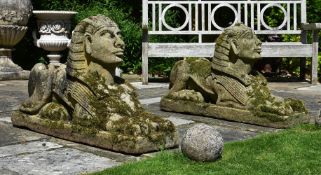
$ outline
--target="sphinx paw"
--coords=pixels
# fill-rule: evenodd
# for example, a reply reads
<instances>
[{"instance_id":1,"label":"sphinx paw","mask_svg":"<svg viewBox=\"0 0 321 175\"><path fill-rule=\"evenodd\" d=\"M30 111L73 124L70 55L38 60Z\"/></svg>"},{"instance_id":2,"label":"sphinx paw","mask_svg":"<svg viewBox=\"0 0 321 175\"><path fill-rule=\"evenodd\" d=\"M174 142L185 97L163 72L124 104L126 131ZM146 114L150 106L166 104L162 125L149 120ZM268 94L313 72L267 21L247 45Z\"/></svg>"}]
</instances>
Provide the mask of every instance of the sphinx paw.
<instances>
[{"instance_id":1,"label":"sphinx paw","mask_svg":"<svg viewBox=\"0 0 321 175\"><path fill-rule=\"evenodd\" d=\"M180 90L182 91L173 92L168 95L169 98L179 100L184 100L196 102L204 102L204 98L201 93L193 90Z\"/></svg>"}]
</instances>

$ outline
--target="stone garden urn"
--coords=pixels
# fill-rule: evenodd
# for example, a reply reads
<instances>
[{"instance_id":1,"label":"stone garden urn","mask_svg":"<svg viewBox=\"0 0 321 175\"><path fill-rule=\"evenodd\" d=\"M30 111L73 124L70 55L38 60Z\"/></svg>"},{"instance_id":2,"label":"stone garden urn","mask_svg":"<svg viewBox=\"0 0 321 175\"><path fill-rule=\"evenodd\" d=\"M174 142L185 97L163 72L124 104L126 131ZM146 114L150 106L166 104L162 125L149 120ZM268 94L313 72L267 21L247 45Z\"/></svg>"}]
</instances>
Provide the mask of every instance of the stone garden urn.
<instances>
[{"instance_id":1,"label":"stone garden urn","mask_svg":"<svg viewBox=\"0 0 321 175\"><path fill-rule=\"evenodd\" d=\"M27 25L29 17L32 11L32 5L30 0L0 0L0 80L19 79L27 79L30 71L23 71L23 69L12 61L12 51L14 50L14 46L23 38L27 30Z\"/></svg>"},{"instance_id":2,"label":"stone garden urn","mask_svg":"<svg viewBox=\"0 0 321 175\"><path fill-rule=\"evenodd\" d=\"M60 52L64 50L68 47L70 43L70 39L69 39L71 24L70 19L78 12L68 11L60 11L38 10L34 10L33 13L37 19L38 31L41 38L37 38L35 31L33 34L34 40L34 44L38 47L50 52L47 56L49 59L50 64L57 65L60 63L60 58L63 56Z\"/></svg>"}]
</instances>

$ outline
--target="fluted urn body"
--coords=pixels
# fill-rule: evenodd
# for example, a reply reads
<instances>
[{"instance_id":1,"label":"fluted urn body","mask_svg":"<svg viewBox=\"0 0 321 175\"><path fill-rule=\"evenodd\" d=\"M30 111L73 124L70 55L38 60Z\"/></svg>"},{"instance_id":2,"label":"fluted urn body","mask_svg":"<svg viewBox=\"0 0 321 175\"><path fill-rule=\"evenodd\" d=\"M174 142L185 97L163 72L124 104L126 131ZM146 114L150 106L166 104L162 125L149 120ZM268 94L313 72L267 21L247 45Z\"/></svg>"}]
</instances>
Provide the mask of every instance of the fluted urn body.
<instances>
[{"instance_id":1,"label":"fluted urn body","mask_svg":"<svg viewBox=\"0 0 321 175\"><path fill-rule=\"evenodd\" d=\"M32 10L32 5L30 0L0 0L0 60L0 80L15 79L23 79L28 78L28 71L23 71L21 67L13 63L12 58L12 53L13 48L24 36L28 28L27 27L28 20L31 14Z\"/></svg>"},{"instance_id":2,"label":"fluted urn body","mask_svg":"<svg viewBox=\"0 0 321 175\"><path fill-rule=\"evenodd\" d=\"M38 31L41 38L37 38L34 32L34 42L36 46L41 48L49 52L48 57L51 64L59 64L61 56L60 52L66 49L69 45L70 41L69 37L71 28L70 19L78 12L68 11L51 11L43 10L39 11L33 11L33 13L37 19Z\"/></svg>"}]
</instances>

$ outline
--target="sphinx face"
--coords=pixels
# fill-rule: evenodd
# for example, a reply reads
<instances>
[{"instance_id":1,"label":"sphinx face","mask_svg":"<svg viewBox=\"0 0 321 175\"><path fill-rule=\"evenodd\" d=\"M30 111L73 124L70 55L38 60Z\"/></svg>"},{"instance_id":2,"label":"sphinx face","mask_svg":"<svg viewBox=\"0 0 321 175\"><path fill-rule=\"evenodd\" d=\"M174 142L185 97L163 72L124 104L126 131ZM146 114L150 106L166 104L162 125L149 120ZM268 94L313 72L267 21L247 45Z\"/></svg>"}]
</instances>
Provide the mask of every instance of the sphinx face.
<instances>
[{"instance_id":1,"label":"sphinx face","mask_svg":"<svg viewBox=\"0 0 321 175\"><path fill-rule=\"evenodd\" d=\"M93 60L94 61L104 65L109 64L117 65L121 63L123 61L122 59L125 45L123 40L121 38L119 27L115 26L113 27L102 27L91 36L90 47L91 52L89 53Z\"/></svg>"},{"instance_id":2,"label":"sphinx face","mask_svg":"<svg viewBox=\"0 0 321 175\"><path fill-rule=\"evenodd\" d=\"M261 42L253 32L245 37L239 39L237 44L239 49L239 53L237 55L244 60L256 60L261 58L261 47L262 43Z\"/></svg>"}]
</instances>

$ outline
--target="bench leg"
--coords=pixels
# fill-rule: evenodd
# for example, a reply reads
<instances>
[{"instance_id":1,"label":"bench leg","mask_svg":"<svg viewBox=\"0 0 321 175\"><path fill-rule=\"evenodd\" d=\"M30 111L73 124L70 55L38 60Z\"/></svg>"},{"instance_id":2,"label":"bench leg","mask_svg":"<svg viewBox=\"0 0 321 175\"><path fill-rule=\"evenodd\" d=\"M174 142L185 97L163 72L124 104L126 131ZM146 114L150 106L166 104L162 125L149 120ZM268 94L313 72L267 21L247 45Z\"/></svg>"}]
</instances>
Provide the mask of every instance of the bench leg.
<instances>
[{"instance_id":1,"label":"bench leg","mask_svg":"<svg viewBox=\"0 0 321 175\"><path fill-rule=\"evenodd\" d=\"M311 64L312 65L311 72L311 84L317 84L318 82L318 32L320 31L314 30L313 33L313 41L312 48L313 52Z\"/></svg>"},{"instance_id":2,"label":"bench leg","mask_svg":"<svg viewBox=\"0 0 321 175\"><path fill-rule=\"evenodd\" d=\"M149 84L148 83L148 58L147 56L143 56L142 65L142 83L145 85Z\"/></svg>"},{"instance_id":3,"label":"bench leg","mask_svg":"<svg viewBox=\"0 0 321 175\"><path fill-rule=\"evenodd\" d=\"M143 29L143 33L142 50L142 83L143 85L147 85L148 83L148 31L145 29Z\"/></svg>"},{"instance_id":4,"label":"bench leg","mask_svg":"<svg viewBox=\"0 0 321 175\"><path fill-rule=\"evenodd\" d=\"M143 43L142 52L143 52L142 57L142 83L145 85L149 84L148 83L148 57L147 53L148 55L147 50L148 45L147 43Z\"/></svg>"},{"instance_id":5,"label":"bench leg","mask_svg":"<svg viewBox=\"0 0 321 175\"><path fill-rule=\"evenodd\" d=\"M300 58L300 78L301 80L305 80L306 68L306 58L304 57L302 58ZM301 41L303 44L307 44L307 31L303 30L301 32Z\"/></svg>"},{"instance_id":6,"label":"bench leg","mask_svg":"<svg viewBox=\"0 0 321 175\"><path fill-rule=\"evenodd\" d=\"M306 68L306 58L300 58L300 78L301 80L305 80Z\"/></svg>"}]
</instances>

